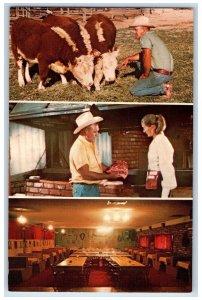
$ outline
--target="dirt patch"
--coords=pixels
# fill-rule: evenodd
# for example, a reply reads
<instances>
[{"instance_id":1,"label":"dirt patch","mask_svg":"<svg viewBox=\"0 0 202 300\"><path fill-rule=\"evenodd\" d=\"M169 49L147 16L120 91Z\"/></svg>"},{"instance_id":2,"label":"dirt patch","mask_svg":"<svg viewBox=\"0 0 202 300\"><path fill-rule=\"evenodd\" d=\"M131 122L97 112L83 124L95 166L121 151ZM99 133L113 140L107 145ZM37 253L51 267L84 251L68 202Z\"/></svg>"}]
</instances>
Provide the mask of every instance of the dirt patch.
<instances>
[{"instance_id":1,"label":"dirt patch","mask_svg":"<svg viewBox=\"0 0 202 300\"><path fill-rule=\"evenodd\" d=\"M188 9L178 9L168 8L164 9L160 8L154 9L121 9L113 10L105 14L109 16L113 21L117 29L124 28L128 28L133 22L135 16L141 14L146 16L150 18L151 22L155 25L156 28L161 29L178 28L182 28L186 29L192 27L194 23L194 11L192 8Z\"/></svg>"}]
</instances>

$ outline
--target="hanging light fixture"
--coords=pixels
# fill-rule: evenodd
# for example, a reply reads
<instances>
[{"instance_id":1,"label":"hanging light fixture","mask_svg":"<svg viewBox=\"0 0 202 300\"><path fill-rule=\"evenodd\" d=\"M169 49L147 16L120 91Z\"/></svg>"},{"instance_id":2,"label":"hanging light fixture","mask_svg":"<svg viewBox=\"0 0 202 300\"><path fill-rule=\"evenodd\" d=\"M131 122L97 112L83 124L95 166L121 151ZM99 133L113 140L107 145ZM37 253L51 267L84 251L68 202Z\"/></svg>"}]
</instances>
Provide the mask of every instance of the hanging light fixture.
<instances>
[{"instance_id":1,"label":"hanging light fixture","mask_svg":"<svg viewBox=\"0 0 202 300\"><path fill-rule=\"evenodd\" d=\"M54 229L52 224L51 224L50 225L49 224L47 228L49 229L47 230L53 230Z\"/></svg>"},{"instance_id":2,"label":"hanging light fixture","mask_svg":"<svg viewBox=\"0 0 202 300\"><path fill-rule=\"evenodd\" d=\"M26 228L25 224L27 223L27 218L22 215L20 215L17 219L18 223L20 224L23 243L22 248L23 248L23 252L25 255L26 251Z\"/></svg>"},{"instance_id":3,"label":"hanging light fixture","mask_svg":"<svg viewBox=\"0 0 202 300\"><path fill-rule=\"evenodd\" d=\"M107 210L104 215L104 221L109 222L125 222L129 221L131 217L131 213L130 209L121 208L117 208L117 207L115 208L107 209Z\"/></svg>"},{"instance_id":4,"label":"hanging light fixture","mask_svg":"<svg viewBox=\"0 0 202 300\"><path fill-rule=\"evenodd\" d=\"M104 220L109 222L110 220L111 222L111 218L109 214L107 214L104 216Z\"/></svg>"},{"instance_id":5,"label":"hanging light fixture","mask_svg":"<svg viewBox=\"0 0 202 300\"><path fill-rule=\"evenodd\" d=\"M18 222L23 225L27 223L27 218L21 215L17 218L17 220Z\"/></svg>"}]
</instances>

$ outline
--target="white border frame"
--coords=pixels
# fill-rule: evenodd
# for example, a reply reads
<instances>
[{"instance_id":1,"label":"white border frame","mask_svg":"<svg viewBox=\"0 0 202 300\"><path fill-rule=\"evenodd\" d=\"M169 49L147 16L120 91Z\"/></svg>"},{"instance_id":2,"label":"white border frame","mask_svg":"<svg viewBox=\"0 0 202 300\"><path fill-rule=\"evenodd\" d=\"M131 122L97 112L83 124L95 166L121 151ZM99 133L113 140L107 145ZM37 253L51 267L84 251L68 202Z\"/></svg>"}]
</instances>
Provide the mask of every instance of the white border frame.
<instances>
[{"instance_id":1,"label":"white border frame","mask_svg":"<svg viewBox=\"0 0 202 300\"><path fill-rule=\"evenodd\" d=\"M122 1L111 1L108 3L99 0L94 3L91 1L85 1L83 4L82 1L76 1L68 3L65 1L60 1L60 4L50 0L42 3L34 2L27 3L26 1L1 1L0 19L4 34L7 34L8 19L6 20L7 15L5 15L6 9L13 5L26 6L26 5L51 6L68 6L73 7L80 6L93 7L91 6L122 7L149 7L153 6L164 7L190 7L197 8L197 15L195 18L195 45L195 59L194 63L195 67L194 76L194 139L195 143L194 156L194 199L193 203L194 209L194 220L193 232L194 242L193 263L195 271L193 275L193 289L192 293L109 293L105 294L101 293L85 293L82 297L80 293L44 293L22 292L8 292L4 281L1 279L2 286L0 295L2 298L6 297L16 297L20 299L23 297L40 297L49 299L51 297L67 297L70 299L82 299L92 297L99 297L102 299L108 299L112 297L128 299L135 297L150 297L151 299L155 299L160 296L162 300L168 297L173 297L177 299L192 298L201 297L201 286L198 287L198 278L201 278L201 271L199 266L201 266L201 259L198 255L198 249L200 254L202 253L201 244L197 241L198 231L201 228L197 213L201 207L201 188L199 189L202 183L198 183L198 178L201 178L198 166L199 164L201 166L200 146L198 135L198 128L201 128L201 122L199 116L199 112L201 107L200 100L201 92L198 87L200 76L198 78L198 71L201 66L201 59L197 54L202 53L201 46L201 36L199 36L199 28L201 28L201 22L197 17L202 14L200 0L196 0L191 3L188 1L169 1L169 3L162 1L146 1L142 0L141 2L132 1L128 0L124 5ZM1 167L2 190L5 188L0 202L2 206L0 210L2 214L1 220L4 220L4 226L1 226L0 233L3 237L7 236L7 204L8 194L7 187L8 163L7 159L8 143L8 103L5 101L8 96L8 75L7 70L8 62L8 58L7 54L8 46L5 39L2 34L2 41L1 45L5 45L5 50L2 46L0 51L4 50L3 57L4 65L3 73L1 77L1 84L3 83L1 90L0 110L2 115L0 119L0 124L1 128L4 128L4 135L1 129L2 138L4 146L1 152L4 163L4 174ZM7 258L7 244L1 247L0 254L1 258L5 255L6 259L2 259L1 260L6 262ZM4 277L7 277L7 269L4 267Z\"/></svg>"}]
</instances>

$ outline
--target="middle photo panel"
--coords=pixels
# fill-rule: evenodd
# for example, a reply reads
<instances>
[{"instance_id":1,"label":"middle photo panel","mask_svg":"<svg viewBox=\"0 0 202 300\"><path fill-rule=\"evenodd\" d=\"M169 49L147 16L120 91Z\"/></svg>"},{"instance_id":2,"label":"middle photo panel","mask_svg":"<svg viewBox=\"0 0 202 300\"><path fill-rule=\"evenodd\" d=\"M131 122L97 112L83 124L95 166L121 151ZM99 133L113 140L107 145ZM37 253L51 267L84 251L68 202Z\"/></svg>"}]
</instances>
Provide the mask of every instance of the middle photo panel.
<instances>
[{"instance_id":1,"label":"middle photo panel","mask_svg":"<svg viewBox=\"0 0 202 300\"><path fill-rule=\"evenodd\" d=\"M82 103L19 103L11 102L9 106L10 112L9 195L17 197L21 196L76 197L118 197L139 198L143 197L158 198L192 198L193 176L193 105L156 105L152 104Z\"/></svg>"}]
</instances>

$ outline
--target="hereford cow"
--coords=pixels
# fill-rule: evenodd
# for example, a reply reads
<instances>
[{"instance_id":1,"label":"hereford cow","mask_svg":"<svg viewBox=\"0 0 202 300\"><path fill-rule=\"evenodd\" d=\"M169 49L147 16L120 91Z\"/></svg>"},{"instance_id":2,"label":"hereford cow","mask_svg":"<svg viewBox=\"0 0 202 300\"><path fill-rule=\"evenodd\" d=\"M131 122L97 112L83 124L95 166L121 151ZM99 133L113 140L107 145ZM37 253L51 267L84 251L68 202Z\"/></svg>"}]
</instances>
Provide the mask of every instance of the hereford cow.
<instances>
[{"instance_id":1,"label":"hereford cow","mask_svg":"<svg viewBox=\"0 0 202 300\"><path fill-rule=\"evenodd\" d=\"M49 68L62 75L69 71L71 71L75 78L79 81L81 85L85 87L89 90L93 83L93 76L94 66L93 62L94 58L93 54L89 54L91 48L89 40L89 34L85 35L86 31L81 33L80 27L76 24L72 24L72 30L68 32L58 26L52 27L44 22L39 21L28 18L23 17L19 18L13 23L11 35L12 50L15 58L18 69L18 81L20 86L24 86L25 84L23 73L23 62L24 60L29 63L38 63L39 67L40 82L38 88L43 90L45 87L45 83L48 73ZM25 78L27 82L31 81L28 69L30 68L26 65L25 74ZM66 83L64 77L62 77L62 83Z\"/></svg>"},{"instance_id":2,"label":"hereford cow","mask_svg":"<svg viewBox=\"0 0 202 300\"><path fill-rule=\"evenodd\" d=\"M89 34L90 41L92 46L88 48L90 52L88 53L94 53L95 59L94 61L95 65L94 84L96 90L100 90L100 83L104 75L106 81L113 81L116 79L117 57L119 50L114 50L113 48L115 43L116 33L116 29L112 21L108 18L101 14L96 14L89 18L85 26L86 30ZM58 26L66 30L71 30L71 23L78 23L71 18L66 16L58 16L51 14L50 14L42 20L52 26ZM85 32L85 36L87 34L84 29L81 25L79 25L81 32Z\"/></svg>"},{"instance_id":3,"label":"hereford cow","mask_svg":"<svg viewBox=\"0 0 202 300\"><path fill-rule=\"evenodd\" d=\"M85 29L89 32L92 48L98 50L100 53L100 57L97 57L95 65L95 69L94 84L96 90L100 90L100 83L104 75L105 80L110 82L115 80L116 78L117 58L119 51L118 49L114 50L113 46L114 47L116 35L116 28L113 22L107 17L102 14L94 14L88 19L85 25Z\"/></svg>"},{"instance_id":4,"label":"hereford cow","mask_svg":"<svg viewBox=\"0 0 202 300\"><path fill-rule=\"evenodd\" d=\"M90 36L85 28L77 23L75 20L67 16L59 16L51 14L49 14L45 17L43 17L43 22L47 23L53 27L58 26L67 32L70 36L74 37L76 31L76 37L80 36L80 38L77 42L77 47L86 54L93 54L95 57L98 52L92 50L90 38ZM63 77L61 76L62 81L66 80L64 76Z\"/></svg>"}]
</instances>

